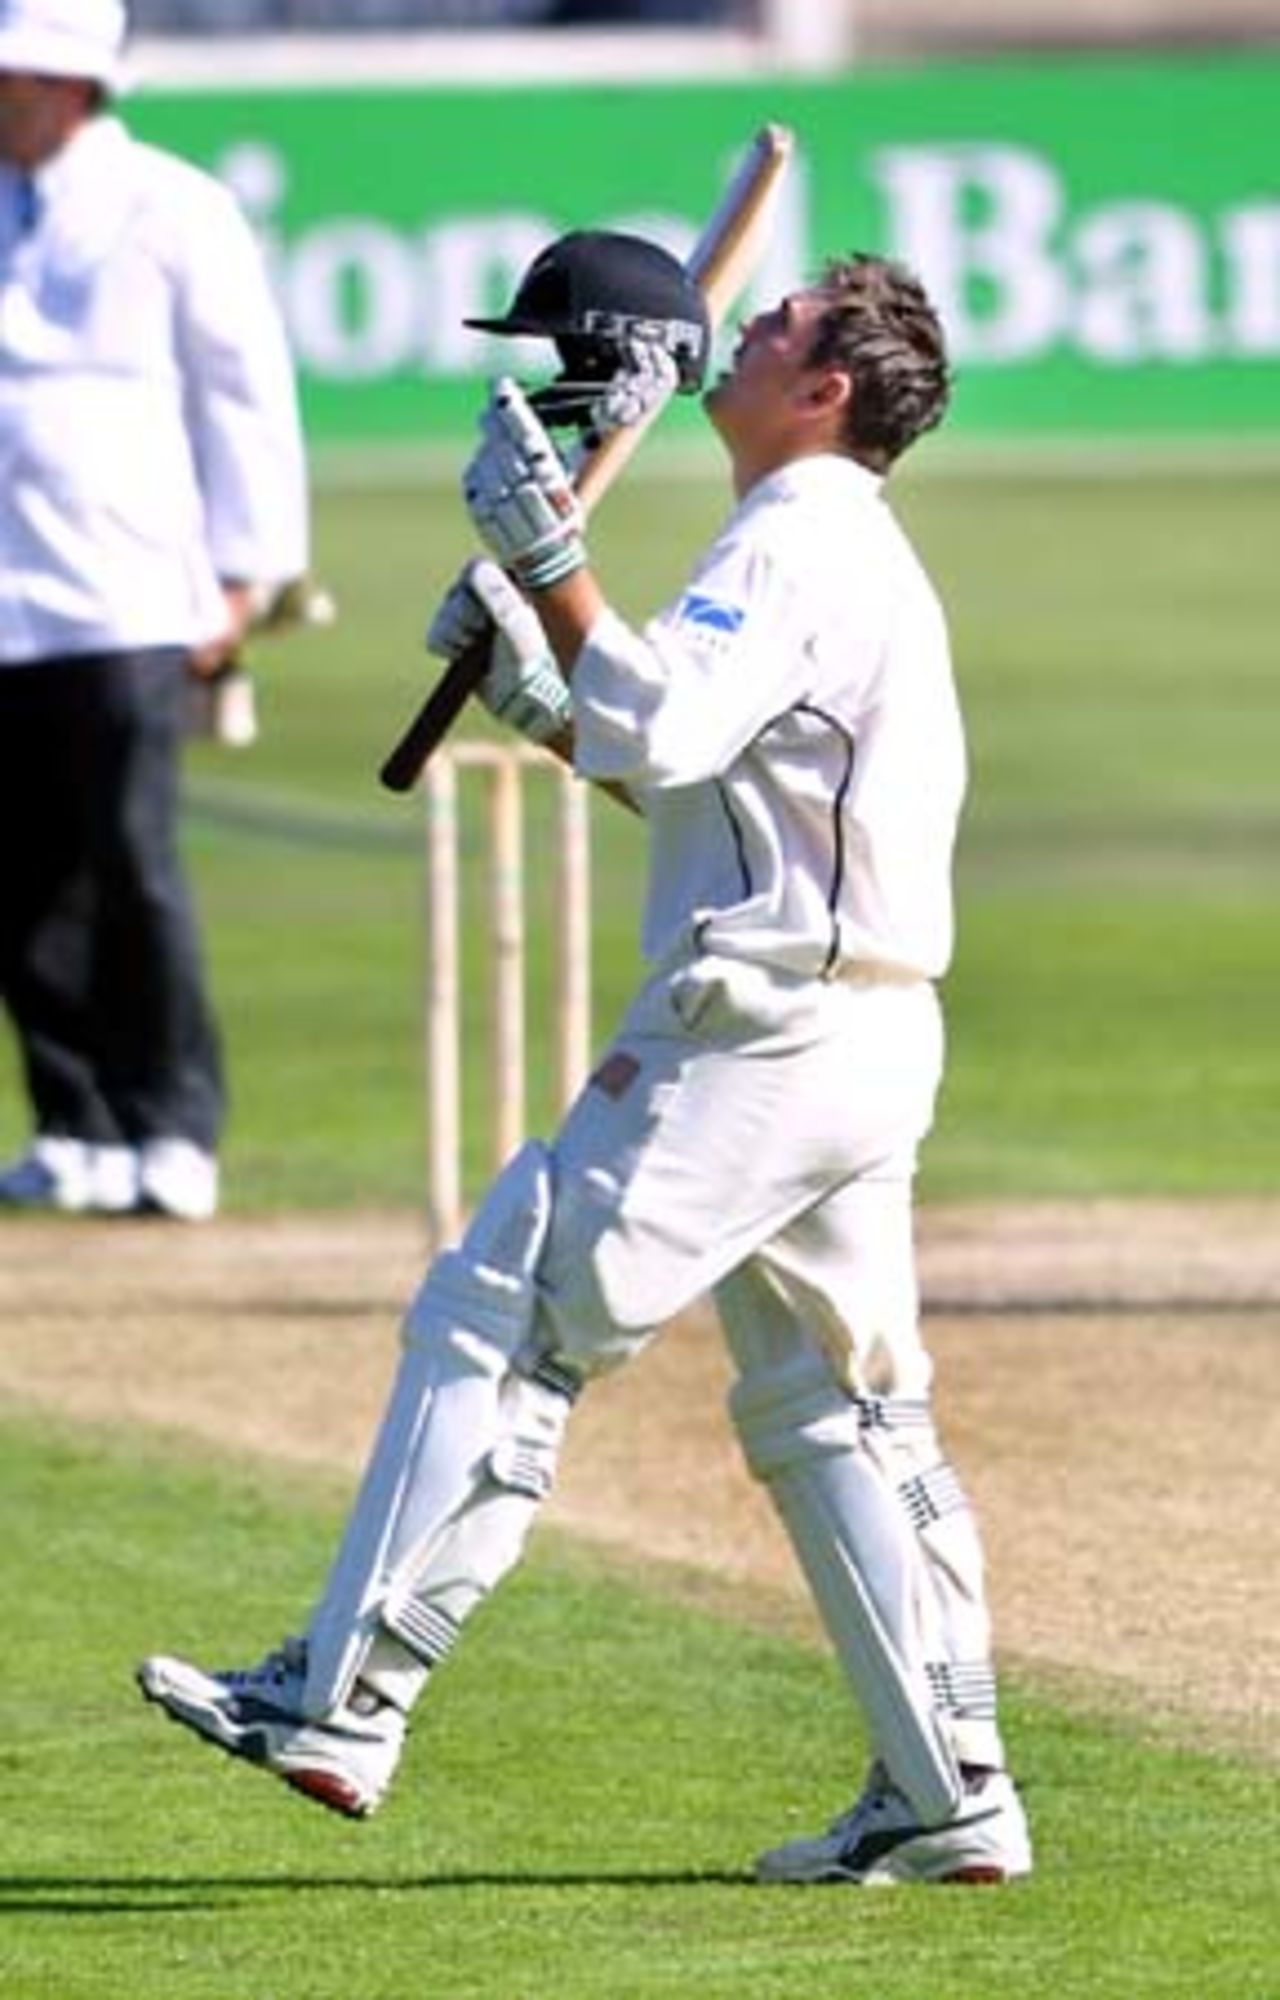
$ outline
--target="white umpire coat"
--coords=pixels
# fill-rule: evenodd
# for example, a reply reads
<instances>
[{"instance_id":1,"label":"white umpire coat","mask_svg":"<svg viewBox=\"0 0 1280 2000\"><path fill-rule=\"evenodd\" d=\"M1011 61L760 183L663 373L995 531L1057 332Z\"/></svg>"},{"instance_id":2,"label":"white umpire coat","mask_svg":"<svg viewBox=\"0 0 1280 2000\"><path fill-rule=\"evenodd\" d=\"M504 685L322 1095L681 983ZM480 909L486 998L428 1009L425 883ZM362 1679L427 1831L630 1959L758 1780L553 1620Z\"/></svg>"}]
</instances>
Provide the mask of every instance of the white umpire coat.
<instances>
[{"instance_id":1,"label":"white umpire coat","mask_svg":"<svg viewBox=\"0 0 1280 2000\"><path fill-rule=\"evenodd\" d=\"M306 476L291 359L258 245L230 194L208 174L130 136L114 117L92 118L34 178L34 218L23 213L28 189L11 168L0 168L0 667L65 655L199 644L226 626L219 579L275 583L301 574L308 561Z\"/></svg>"},{"instance_id":2,"label":"white umpire coat","mask_svg":"<svg viewBox=\"0 0 1280 2000\"><path fill-rule=\"evenodd\" d=\"M742 500L674 603L637 634L610 610L598 618L572 675L576 766L584 776L626 785L642 806L650 828L650 876L642 943L648 959L670 963L702 952L751 960L791 974L839 978L860 968L934 979L946 969L953 945L951 863L967 768L944 619L933 589L871 473L845 457L805 458L760 481Z\"/></svg>"}]
</instances>

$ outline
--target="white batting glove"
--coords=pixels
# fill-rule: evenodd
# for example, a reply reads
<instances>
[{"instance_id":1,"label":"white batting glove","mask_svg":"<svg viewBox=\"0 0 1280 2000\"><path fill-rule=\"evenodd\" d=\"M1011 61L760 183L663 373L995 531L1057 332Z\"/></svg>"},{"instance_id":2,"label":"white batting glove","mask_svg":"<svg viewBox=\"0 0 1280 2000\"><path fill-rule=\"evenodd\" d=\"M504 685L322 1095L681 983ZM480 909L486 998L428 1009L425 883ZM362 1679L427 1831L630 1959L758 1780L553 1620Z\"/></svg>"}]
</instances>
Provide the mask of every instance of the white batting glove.
<instances>
[{"instance_id":1,"label":"white batting glove","mask_svg":"<svg viewBox=\"0 0 1280 2000\"><path fill-rule=\"evenodd\" d=\"M625 360L591 406L590 429L598 441L615 430L638 424L662 407L676 391L679 379L676 361L666 348L637 336L631 336L624 343Z\"/></svg>"},{"instance_id":2,"label":"white batting glove","mask_svg":"<svg viewBox=\"0 0 1280 2000\"><path fill-rule=\"evenodd\" d=\"M478 641L491 641L489 668L475 690L478 698L492 716L532 742L544 744L563 734L571 723L572 710L568 689L548 648L537 615L499 566L488 558L476 558L464 567L438 608L425 637L428 650L450 660Z\"/></svg>"},{"instance_id":3,"label":"white batting glove","mask_svg":"<svg viewBox=\"0 0 1280 2000\"><path fill-rule=\"evenodd\" d=\"M481 420L481 442L463 474L463 498L480 537L498 561L527 591L546 588L572 574L587 561L582 539L583 517L567 471L543 426L513 379L504 376L496 382Z\"/></svg>"}]
</instances>

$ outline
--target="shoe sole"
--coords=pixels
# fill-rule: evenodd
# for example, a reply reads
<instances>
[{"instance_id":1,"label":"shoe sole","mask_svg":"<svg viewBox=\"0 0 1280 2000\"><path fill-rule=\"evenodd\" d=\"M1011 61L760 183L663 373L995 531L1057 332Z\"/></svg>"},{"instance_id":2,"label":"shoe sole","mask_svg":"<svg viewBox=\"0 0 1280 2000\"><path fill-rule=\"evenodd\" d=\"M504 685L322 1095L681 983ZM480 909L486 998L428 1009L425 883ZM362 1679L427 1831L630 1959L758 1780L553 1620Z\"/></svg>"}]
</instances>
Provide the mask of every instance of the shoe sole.
<instances>
[{"instance_id":1,"label":"shoe sole","mask_svg":"<svg viewBox=\"0 0 1280 2000\"><path fill-rule=\"evenodd\" d=\"M1004 1885L1017 1878L1004 1868L996 1865L982 1865L976 1864L952 1872L934 1879L941 1885L974 1886Z\"/></svg>"},{"instance_id":2,"label":"shoe sole","mask_svg":"<svg viewBox=\"0 0 1280 2000\"><path fill-rule=\"evenodd\" d=\"M868 1886L893 1886L962 1887L1005 1886L1029 1871L995 1862L973 1862L935 1873L909 1873L873 1875L865 1879Z\"/></svg>"},{"instance_id":3,"label":"shoe sole","mask_svg":"<svg viewBox=\"0 0 1280 2000\"><path fill-rule=\"evenodd\" d=\"M1030 1870L989 1863L973 1863L939 1874L871 1873L856 1875L838 1871L789 1876L757 1874L755 1878L760 1886L771 1888L837 1887L874 1889L919 1886L1004 1886L1020 1878Z\"/></svg>"},{"instance_id":4,"label":"shoe sole","mask_svg":"<svg viewBox=\"0 0 1280 2000\"><path fill-rule=\"evenodd\" d=\"M757 1874L755 1879L760 1886L782 1888L833 1887L870 1888L912 1886L1002 1886L1022 1877L1028 1870L1006 1868L998 1864L974 1863L939 1874L869 1873L858 1875L837 1871L788 1876Z\"/></svg>"},{"instance_id":5,"label":"shoe sole","mask_svg":"<svg viewBox=\"0 0 1280 2000\"><path fill-rule=\"evenodd\" d=\"M314 1769L293 1773L277 1772L289 1788L348 1819L357 1820L367 1819L375 1809L375 1805L362 1801L361 1797L333 1773Z\"/></svg>"},{"instance_id":6,"label":"shoe sole","mask_svg":"<svg viewBox=\"0 0 1280 2000\"><path fill-rule=\"evenodd\" d=\"M17 1215L67 1217L79 1219L112 1218L135 1216L141 1212L132 1198L122 1202L95 1198L77 1202L65 1202L52 1197L23 1198L0 1192L0 1211Z\"/></svg>"},{"instance_id":7,"label":"shoe sole","mask_svg":"<svg viewBox=\"0 0 1280 2000\"><path fill-rule=\"evenodd\" d=\"M380 1801L368 1799L336 1772L319 1767L300 1766L295 1769L285 1769L270 1760L269 1745L264 1731L249 1730L235 1742L206 1728L195 1712L176 1707L163 1693L149 1686L142 1669L133 1678L147 1703L157 1706L168 1721L184 1729L211 1748L269 1774L300 1795L348 1819L363 1820L371 1816Z\"/></svg>"},{"instance_id":8,"label":"shoe sole","mask_svg":"<svg viewBox=\"0 0 1280 2000\"><path fill-rule=\"evenodd\" d=\"M163 1201L153 1194L143 1192L127 1210L119 1211L136 1217L162 1221L173 1221L185 1223L201 1223L214 1219L217 1213L216 1205L209 1207L180 1207Z\"/></svg>"}]
</instances>

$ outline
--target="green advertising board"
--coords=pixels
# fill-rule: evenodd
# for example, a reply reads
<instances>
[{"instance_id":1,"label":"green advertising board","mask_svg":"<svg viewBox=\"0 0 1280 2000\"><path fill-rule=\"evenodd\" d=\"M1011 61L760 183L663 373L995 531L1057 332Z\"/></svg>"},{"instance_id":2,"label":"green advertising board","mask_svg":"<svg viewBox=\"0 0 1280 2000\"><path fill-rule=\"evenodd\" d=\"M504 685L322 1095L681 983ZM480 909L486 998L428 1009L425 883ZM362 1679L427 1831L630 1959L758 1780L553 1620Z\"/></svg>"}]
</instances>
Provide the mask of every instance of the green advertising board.
<instances>
[{"instance_id":1,"label":"green advertising board","mask_svg":"<svg viewBox=\"0 0 1280 2000\"><path fill-rule=\"evenodd\" d=\"M550 357L466 332L463 318L500 307L538 247L576 225L632 228L685 252L750 134L769 118L792 126L799 146L770 257L751 296L772 296L813 274L823 257L858 245L902 256L923 274L947 319L958 379L952 432L974 439L1280 438L1280 56L1260 54L1168 59L1063 59L857 73L827 81L754 79L717 85L385 87L141 93L128 107L133 129L209 166L238 191L268 250L298 358L309 425L316 440L372 441L458 435L472 424L481 381L501 368L535 377Z\"/></svg>"}]
</instances>

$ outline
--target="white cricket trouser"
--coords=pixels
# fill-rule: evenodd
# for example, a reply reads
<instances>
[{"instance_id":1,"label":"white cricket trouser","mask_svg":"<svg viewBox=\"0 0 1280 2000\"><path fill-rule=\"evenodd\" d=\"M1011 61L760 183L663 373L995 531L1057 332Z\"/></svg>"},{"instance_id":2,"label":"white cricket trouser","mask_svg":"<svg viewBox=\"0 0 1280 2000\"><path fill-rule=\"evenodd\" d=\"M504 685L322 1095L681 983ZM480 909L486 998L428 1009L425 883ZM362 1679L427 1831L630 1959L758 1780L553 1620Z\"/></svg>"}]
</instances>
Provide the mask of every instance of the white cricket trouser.
<instances>
[{"instance_id":1,"label":"white cricket trouser","mask_svg":"<svg viewBox=\"0 0 1280 2000\"><path fill-rule=\"evenodd\" d=\"M588 1378L636 1353L661 1324L705 1292L713 1294L739 1376L730 1407L752 1470L767 1484L869 1724L874 1747L923 1814L942 1819L957 1796L957 1764L1001 1764L981 1543L961 1486L939 1451L928 1406L932 1367L920 1334L910 1198L918 1145L930 1125L944 1056L940 1008L927 982L797 982L745 963L709 959L646 986L553 1144L553 1214L538 1273L536 1333Z\"/></svg>"},{"instance_id":2,"label":"white cricket trouser","mask_svg":"<svg viewBox=\"0 0 1280 2000\"><path fill-rule=\"evenodd\" d=\"M538 1288L556 1348L588 1377L635 1354L659 1325L750 1261L760 1265L794 1302L796 1339L819 1344L839 1382L853 1393L926 1395L931 1367L919 1337L910 1193L919 1143L931 1123L944 1042L937 997L928 983L800 981L742 961L708 958L650 982L638 995L609 1051L566 1119L553 1145L555 1200Z\"/></svg>"}]
</instances>

